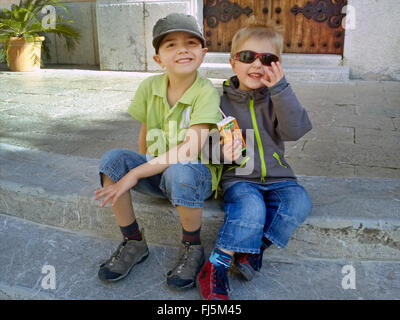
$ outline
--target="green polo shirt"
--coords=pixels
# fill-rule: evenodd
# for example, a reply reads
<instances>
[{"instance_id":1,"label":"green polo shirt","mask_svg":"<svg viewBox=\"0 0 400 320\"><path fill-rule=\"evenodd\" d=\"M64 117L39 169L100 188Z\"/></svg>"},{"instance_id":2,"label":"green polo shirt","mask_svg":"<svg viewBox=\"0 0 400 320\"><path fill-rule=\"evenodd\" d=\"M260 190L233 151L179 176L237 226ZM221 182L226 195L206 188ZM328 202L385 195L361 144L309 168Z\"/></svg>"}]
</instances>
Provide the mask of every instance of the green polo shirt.
<instances>
[{"instance_id":1,"label":"green polo shirt","mask_svg":"<svg viewBox=\"0 0 400 320\"><path fill-rule=\"evenodd\" d=\"M129 114L137 120L146 124L147 130L146 144L148 153L155 157L166 152L173 147L183 142L189 127L198 124L212 124L211 129L216 127L216 123L223 119L219 111L220 97L217 91L209 80L197 74L195 81L173 107L170 107L167 98L168 75L164 74L152 76L142 81L128 109ZM222 169L222 165L216 164L206 164L210 170L212 177L212 191L216 190L218 186L218 182Z\"/></svg>"}]
</instances>

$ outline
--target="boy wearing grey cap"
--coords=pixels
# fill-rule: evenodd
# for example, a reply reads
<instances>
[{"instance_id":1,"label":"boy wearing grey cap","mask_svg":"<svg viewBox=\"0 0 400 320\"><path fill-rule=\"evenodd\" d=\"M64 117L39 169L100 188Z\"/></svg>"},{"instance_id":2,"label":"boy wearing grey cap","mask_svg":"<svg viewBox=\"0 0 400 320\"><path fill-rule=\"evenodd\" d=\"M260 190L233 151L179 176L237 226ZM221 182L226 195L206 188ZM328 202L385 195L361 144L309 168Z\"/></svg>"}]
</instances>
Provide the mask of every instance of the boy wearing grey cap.
<instances>
[{"instance_id":1,"label":"boy wearing grey cap","mask_svg":"<svg viewBox=\"0 0 400 320\"><path fill-rule=\"evenodd\" d=\"M209 129L222 119L219 110L220 96L209 80L200 76L198 70L208 49L204 47L205 40L194 17L184 14L175 13L158 20L153 29L153 45L155 49L154 61L167 71L160 75L152 76L142 81L128 110L133 117L142 123L139 139L139 153L128 150L115 149L107 152L102 156L99 171L102 188L96 191L95 201L103 197L102 206L109 202L115 215L124 239L114 254L100 266L99 279L108 282L117 281L127 276L132 267L146 259L149 253L145 238L136 221L131 200L130 189L156 197L167 198L177 209L182 227L182 241L177 262L167 276L167 284L172 289L186 289L194 286L196 276L204 262L204 250L200 240L201 217L204 200L211 196L218 186L217 178L221 172L221 166L214 164L203 164L198 160L201 147L207 139Z\"/></svg>"}]
</instances>

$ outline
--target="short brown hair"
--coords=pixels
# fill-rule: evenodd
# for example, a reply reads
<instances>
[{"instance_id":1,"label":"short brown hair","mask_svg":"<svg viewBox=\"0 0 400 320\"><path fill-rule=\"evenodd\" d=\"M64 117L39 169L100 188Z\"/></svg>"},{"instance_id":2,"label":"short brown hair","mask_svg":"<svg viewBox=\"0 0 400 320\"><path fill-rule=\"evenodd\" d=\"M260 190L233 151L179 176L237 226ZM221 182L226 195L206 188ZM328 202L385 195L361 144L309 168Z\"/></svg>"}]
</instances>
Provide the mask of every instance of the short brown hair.
<instances>
[{"instance_id":1,"label":"short brown hair","mask_svg":"<svg viewBox=\"0 0 400 320\"><path fill-rule=\"evenodd\" d=\"M232 40L231 51L231 58L234 58L234 56L237 52L238 48L246 41L251 38L256 38L260 40L266 40L270 41L275 50L277 55L281 60L281 56L283 49L283 41L284 43L283 34L283 29L284 28L270 25L255 24L251 24L238 30L235 34Z\"/></svg>"}]
</instances>

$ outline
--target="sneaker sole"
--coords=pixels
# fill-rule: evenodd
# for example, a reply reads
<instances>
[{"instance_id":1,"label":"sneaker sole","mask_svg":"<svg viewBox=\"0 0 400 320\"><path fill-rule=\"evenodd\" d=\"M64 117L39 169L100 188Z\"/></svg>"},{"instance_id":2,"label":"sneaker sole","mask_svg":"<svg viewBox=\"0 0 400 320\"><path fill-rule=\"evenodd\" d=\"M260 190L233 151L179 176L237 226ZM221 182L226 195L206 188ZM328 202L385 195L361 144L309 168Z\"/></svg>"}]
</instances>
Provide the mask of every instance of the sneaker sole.
<instances>
[{"instance_id":1,"label":"sneaker sole","mask_svg":"<svg viewBox=\"0 0 400 320\"><path fill-rule=\"evenodd\" d=\"M149 251L147 251L147 253L142 257L141 258L138 262L134 264L128 269L126 273L122 275L117 278L113 279L99 279L107 283L112 282L116 282L126 277L130 272L133 268L135 266L139 264L147 259L149 255Z\"/></svg>"},{"instance_id":2,"label":"sneaker sole","mask_svg":"<svg viewBox=\"0 0 400 320\"><path fill-rule=\"evenodd\" d=\"M194 280L193 282L185 286L180 287L170 284L167 283L168 288L174 291L185 291L189 289L193 288L197 285L196 284Z\"/></svg>"},{"instance_id":3,"label":"sneaker sole","mask_svg":"<svg viewBox=\"0 0 400 320\"><path fill-rule=\"evenodd\" d=\"M241 266L234 265L233 271L237 271L235 272L239 274L247 281L249 281L253 280L255 271L253 271L249 269L251 267L248 267L240 265Z\"/></svg>"}]
</instances>

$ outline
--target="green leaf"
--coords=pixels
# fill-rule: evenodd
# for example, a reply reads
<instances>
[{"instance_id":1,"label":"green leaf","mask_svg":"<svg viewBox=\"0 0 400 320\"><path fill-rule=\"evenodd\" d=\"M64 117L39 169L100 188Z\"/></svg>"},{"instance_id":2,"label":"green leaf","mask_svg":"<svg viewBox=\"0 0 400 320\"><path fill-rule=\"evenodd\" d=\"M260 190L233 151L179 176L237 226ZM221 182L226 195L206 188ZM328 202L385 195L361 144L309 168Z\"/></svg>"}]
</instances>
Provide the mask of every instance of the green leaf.
<instances>
[{"instance_id":1,"label":"green leaf","mask_svg":"<svg viewBox=\"0 0 400 320\"><path fill-rule=\"evenodd\" d=\"M3 48L1 48L0 51L0 63L2 63L6 62L6 50Z\"/></svg>"},{"instance_id":2,"label":"green leaf","mask_svg":"<svg viewBox=\"0 0 400 320\"><path fill-rule=\"evenodd\" d=\"M41 21L41 11L45 6L50 5L61 9L68 14L70 13L68 8L61 0L20 0L19 5L12 5L11 10L4 8L0 13L0 41L6 42L12 36L22 37L29 39L49 33L57 34L57 36L65 39L68 51L69 50L73 49L80 39L81 35L80 31L72 26L74 20L70 18L64 18L64 16L56 13L56 26L52 29L43 27ZM45 50L46 56L50 60L49 51L45 41L42 45Z\"/></svg>"}]
</instances>

